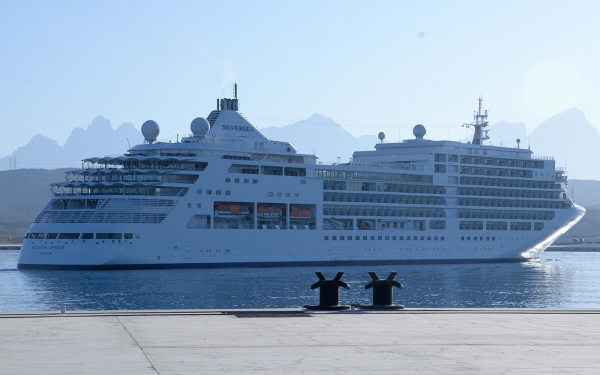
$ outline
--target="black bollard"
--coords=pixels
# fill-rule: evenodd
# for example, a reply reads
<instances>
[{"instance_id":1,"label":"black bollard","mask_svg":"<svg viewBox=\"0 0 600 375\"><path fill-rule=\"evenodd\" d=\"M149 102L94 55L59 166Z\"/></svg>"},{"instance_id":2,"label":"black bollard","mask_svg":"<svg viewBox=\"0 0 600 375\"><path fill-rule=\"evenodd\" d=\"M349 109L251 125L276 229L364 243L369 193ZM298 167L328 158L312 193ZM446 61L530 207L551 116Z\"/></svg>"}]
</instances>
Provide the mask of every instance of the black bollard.
<instances>
[{"instance_id":1,"label":"black bollard","mask_svg":"<svg viewBox=\"0 0 600 375\"><path fill-rule=\"evenodd\" d=\"M380 280L374 272L368 272L372 279L372 281L365 285L365 289L373 288L373 305L363 305L357 306L363 309L395 310L404 308L404 305L393 305L393 287L397 287L400 289L404 289L403 285L393 279L396 277L397 272L393 272L384 280Z\"/></svg>"},{"instance_id":2,"label":"black bollard","mask_svg":"<svg viewBox=\"0 0 600 375\"><path fill-rule=\"evenodd\" d=\"M346 283L340 280L344 273L339 271L333 280L327 280L321 272L315 272L319 280L319 281L311 285L311 289L320 288L320 301L319 305L309 305L303 306L307 309L314 310L324 310L337 311L350 309L350 305L339 305L340 293L339 287L342 287L346 289L350 289L350 286Z\"/></svg>"}]
</instances>

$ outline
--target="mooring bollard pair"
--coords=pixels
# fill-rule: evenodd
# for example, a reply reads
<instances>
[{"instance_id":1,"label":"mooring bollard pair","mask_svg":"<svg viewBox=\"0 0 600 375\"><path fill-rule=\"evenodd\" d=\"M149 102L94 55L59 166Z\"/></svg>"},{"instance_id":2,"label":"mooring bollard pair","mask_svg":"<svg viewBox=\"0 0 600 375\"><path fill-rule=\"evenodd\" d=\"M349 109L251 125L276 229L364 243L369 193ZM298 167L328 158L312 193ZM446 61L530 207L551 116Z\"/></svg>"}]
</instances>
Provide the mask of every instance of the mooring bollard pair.
<instances>
[{"instance_id":1,"label":"mooring bollard pair","mask_svg":"<svg viewBox=\"0 0 600 375\"><path fill-rule=\"evenodd\" d=\"M315 273L320 280L312 285L311 289L320 288L320 301L319 305L308 305L303 307L312 310L325 310L332 311L347 310L352 307L349 305L339 305L340 293L339 287L350 289L349 285L341 280L344 273L340 272L331 280L327 280L320 271ZM375 272L368 272L372 279L372 281L365 285L365 289L373 288L373 305L357 305L356 307L363 309L388 310L394 310L403 309L404 305L393 305L393 286L403 290L403 285L394 280L398 272L393 272L384 280L379 279Z\"/></svg>"}]
</instances>

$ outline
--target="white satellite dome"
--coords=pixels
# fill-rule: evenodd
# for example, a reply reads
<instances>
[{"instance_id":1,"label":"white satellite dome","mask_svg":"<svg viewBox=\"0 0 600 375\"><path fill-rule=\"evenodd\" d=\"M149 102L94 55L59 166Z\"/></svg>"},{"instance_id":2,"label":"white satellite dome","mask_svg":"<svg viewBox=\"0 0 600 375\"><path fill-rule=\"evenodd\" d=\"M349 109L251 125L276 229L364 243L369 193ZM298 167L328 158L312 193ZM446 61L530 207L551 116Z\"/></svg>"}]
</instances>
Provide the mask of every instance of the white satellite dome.
<instances>
[{"instance_id":1,"label":"white satellite dome","mask_svg":"<svg viewBox=\"0 0 600 375\"><path fill-rule=\"evenodd\" d=\"M148 143L152 143L155 142L160 132L160 128L158 124L154 121L153 120L149 120L147 121L146 121L142 124L141 131L145 139Z\"/></svg>"},{"instance_id":2,"label":"white satellite dome","mask_svg":"<svg viewBox=\"0 0 600 375\"><path fill-rule=\"evenodd\" d=\"M426 133L426 131L425 127L421 124L417 124L413 129L413 133L417 140L418 139L423 139Z\"/></svg>"},{"instance_id":3,"label":"white satellite dome","mask_svg":"<svg viewBox=\"0 0 600 375\"><path fill-rule=\"evenodd\" d=\"M191 122L190 127L191 131L195 138L196 137L206 137L207 134L210 129L210 127L209 123L205 118L201 117L197 117Z\"/></svg>"}]
</instances>

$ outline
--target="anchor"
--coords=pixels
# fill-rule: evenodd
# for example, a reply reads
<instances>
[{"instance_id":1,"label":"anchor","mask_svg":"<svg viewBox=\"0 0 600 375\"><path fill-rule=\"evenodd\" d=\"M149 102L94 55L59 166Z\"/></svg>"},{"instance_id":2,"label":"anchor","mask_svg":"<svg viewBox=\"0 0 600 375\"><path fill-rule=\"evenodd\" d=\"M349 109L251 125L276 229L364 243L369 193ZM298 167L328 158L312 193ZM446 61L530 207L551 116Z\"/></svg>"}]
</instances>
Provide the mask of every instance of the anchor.
<instances>
[{"instance_id":1,"label":"anchor","mask_svg":"<svg viewBox=\"0 0 600 375\"><path fill-rule=\"evenodd\" d=\"M375 272L368 272L372 279L372 281L365 285L365 289L373 288L373 305L362 305L356 306L362 309L392 310L404 309L404 305L393 305L393 287L396 287L400 289L404 289L404 286L400 283L394 280L394 279L398 272L391 272L387 278L383 280L379 279Z\"/></svg>"},{"instance_id":2,"label":"anchor","mask_svg":"<svg viewBox=\"0 0 600 375\"><path fill-rule=\"evenodd\" d=\"M350 309L350 305L339 305L340 293L339 287L342 287L348 290L351 287L346 283L340 280L344 273L339 271L332 280L327 280L321 272L314 272L320 280L311 285L311 289L320 288L320 298L319 305L307 305L303 307L312 310L322 310L337 311Z\"/></svg>"}]
</instances>

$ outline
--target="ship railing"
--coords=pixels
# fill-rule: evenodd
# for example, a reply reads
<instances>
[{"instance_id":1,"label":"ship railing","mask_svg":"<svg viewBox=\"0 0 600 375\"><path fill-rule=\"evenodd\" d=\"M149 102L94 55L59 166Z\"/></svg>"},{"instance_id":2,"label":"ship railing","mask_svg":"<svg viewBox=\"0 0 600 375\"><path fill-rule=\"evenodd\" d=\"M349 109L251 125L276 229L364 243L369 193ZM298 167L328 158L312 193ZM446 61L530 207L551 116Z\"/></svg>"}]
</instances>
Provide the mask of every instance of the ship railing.
<instances>
[{"instance_id":1,"label":"ship railing","mask_svg":"<svg viewBox=\"0 0 600 375\"><path fill-rule=\"evenodd\" d=\"M381 169L393 169L397 170L418 171L423 171L423 165L421 164L408 163L388 162L357 162L352 160L348 163L335 163L319 162L319 165L324 165L339 166L357 168L366 168L370 169L374 168Z\"/></svg>"},{"instance_id":2,"label":"ship railing","mask_svg":"<svg viewBox=\"0 0 600 375\"><path fill-rule=\"evenodd\" d=\"M532 154L531 157L531 159L540 160L554 160L556 159L552 156L544 156Z\"/></svg>"}]
</instances>

